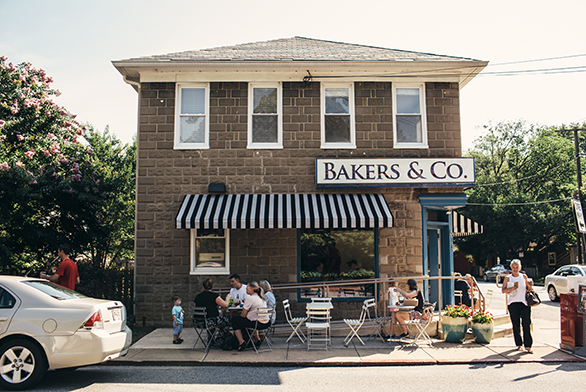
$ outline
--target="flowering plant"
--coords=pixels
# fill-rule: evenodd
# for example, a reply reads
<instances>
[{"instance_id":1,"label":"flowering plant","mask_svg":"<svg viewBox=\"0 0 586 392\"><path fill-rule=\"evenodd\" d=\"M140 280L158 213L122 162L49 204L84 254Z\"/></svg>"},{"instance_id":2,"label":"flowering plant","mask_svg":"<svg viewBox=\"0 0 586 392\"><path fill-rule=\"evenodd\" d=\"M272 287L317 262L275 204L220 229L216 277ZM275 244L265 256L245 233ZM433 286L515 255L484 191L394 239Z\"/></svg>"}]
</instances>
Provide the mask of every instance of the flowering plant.
<instances>
[{"instance_id":1,"label":"flowering plant","mask_svg":"<svg viewBox=\"0 0 586 392\"><path fill-rule=\"evenodd\" d=\"M483 324L489 324L493 323L494 319L491 313L484 311L478 311L472 315L472 319L470 320L474 323Z\"/></svg>"},{"instance_id":2,"label":"flowering plant","mask_svg":"<svg viewBox=\"0 0 586 392\"><path fill-rule=\"evenodd\" d=\"M460 317L468 319L471 315L471 311L470 308L464 305L449 305L443 310L442 315L446 317L456 318Z\"/></svg>"}]
</instances>

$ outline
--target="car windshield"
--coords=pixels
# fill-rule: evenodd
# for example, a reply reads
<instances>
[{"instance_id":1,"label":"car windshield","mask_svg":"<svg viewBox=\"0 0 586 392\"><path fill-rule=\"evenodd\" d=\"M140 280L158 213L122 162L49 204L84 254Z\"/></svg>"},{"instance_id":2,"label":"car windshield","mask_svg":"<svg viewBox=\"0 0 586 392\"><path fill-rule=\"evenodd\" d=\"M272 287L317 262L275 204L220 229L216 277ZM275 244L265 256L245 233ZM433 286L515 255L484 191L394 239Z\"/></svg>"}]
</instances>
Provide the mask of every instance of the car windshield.
<instances>
[{"instance_id":1,"label":"car windshield","mask_svg":"<svg viewBox=\"0 0 586 392\"><path fill-rule=\"evenodd\" d=\"M81 298L86 298L86 296L84 295L69 289L47 281L26 281L24 283L50 296L59 300L63 300Z\"/></svg>"}]
</instances>

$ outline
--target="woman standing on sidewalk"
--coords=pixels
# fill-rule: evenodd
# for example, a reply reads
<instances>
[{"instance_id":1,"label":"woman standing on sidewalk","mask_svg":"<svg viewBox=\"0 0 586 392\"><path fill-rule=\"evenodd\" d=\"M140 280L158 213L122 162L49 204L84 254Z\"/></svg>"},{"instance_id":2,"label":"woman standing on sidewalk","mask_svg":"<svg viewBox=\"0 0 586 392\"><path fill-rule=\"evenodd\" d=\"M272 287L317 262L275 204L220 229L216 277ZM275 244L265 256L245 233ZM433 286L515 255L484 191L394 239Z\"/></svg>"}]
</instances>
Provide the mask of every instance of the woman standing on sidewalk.
<instances>
[{"instance_id":1,"label":"woman standing on sidewalk","mask_svg":"<svg viewBox=\"0 0 586 392\"><path fill-rule=\"evenodd\" d=\"M511 321L513 328L513 332L516 346L518 351L523 351L523 347L529 353L533 353L532 348L532 338L530 329L531 323L531 309L528 305L526 299L526 292L532 289L532 283L525 274L520 273L521 267L521 261L515 258L511 263L512 274L505 277L502 286L502 293L508 294L508 308ZM520 331L522 325L523 331L523 338Z\"/></svg>"}]
</instances>

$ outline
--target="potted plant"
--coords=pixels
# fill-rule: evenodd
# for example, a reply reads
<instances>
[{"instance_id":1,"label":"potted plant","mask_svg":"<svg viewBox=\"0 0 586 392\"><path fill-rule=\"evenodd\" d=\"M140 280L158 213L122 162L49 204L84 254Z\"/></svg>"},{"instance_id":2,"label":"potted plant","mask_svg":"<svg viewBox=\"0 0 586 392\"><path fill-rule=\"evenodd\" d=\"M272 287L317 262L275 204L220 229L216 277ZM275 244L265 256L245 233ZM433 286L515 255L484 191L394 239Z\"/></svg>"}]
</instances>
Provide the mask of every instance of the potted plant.
<instances>
[{"instance_id":1,"label":"potted plant","mask_svg":"<svg viewBox=\"0 0 586 392\"><path fill-rule=\"evenodd\" d=\"M493 316L488 312L484 311L478 311L472 315L471 322L471 327L475 342L480 343L490 343L492 339L494 327L494 320Z\"/></svg>"},{"instance_id":2,"label":"potted plant","mask_svg":"<svg viewBox=\"0 0 586 392\"><path fill-rule=\"evenodd\" d=\"M464 305L449 305L442 311L442 329L445 341L447 342L460 343L465 339L468 327L468 321L471 315L470 308Z\"/></svg>"}]
</instances>

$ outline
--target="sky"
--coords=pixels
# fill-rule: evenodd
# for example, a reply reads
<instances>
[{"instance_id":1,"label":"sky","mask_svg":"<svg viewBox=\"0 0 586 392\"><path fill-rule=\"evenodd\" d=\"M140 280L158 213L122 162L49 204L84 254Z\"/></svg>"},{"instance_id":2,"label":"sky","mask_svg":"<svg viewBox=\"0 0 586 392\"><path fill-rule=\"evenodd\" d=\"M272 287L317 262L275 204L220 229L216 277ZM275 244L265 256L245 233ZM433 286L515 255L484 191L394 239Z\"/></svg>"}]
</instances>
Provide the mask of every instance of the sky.
<instances>
[{"instance_id":1,"label":"sky","mask_svg":"<svg viewBox=\"0 0 586 392\"><path fill-rule=\"evenodd\" d=\"M529 124L557 126L586 122L586 31L583 26L583 18L586 13L586 0L560 0L551 3L520 0L493 0L489 2L420 0L402 1L292 0L224 0L220 1L184 0L104 0L89 2L74 0L0 0L0 53L14 63L31 62L35 68L43 68L55 81L52 86L63 93L55 101L77 116L78 121L90 123L100 131L106 127L125 143L130 143L137 130L138 95L112 65L111 61L151 55L202 49L297 36L395 49L471 58L490 62L489 66L462 89L460 99L463 150L472 149L474 140L485 133L483 126L500 122L522 120Z\"/></svg>"}]
</instances>

